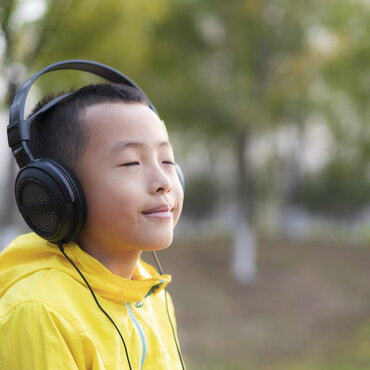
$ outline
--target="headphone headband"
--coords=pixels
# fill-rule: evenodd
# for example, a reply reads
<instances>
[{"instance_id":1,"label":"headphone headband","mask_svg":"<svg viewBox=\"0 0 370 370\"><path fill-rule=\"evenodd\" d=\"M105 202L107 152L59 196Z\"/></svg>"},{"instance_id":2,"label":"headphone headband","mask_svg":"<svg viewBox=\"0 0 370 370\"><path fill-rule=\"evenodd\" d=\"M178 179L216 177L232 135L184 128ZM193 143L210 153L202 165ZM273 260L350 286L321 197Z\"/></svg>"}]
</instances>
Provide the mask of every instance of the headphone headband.
<instances>
[{"instance_id":1,"label":"headphone headband","mask_svg":"<svg viewBox=\"0 0 370 370\"><path fill-rule=\"evenodd\" d=\"M8 135L8 143L12 150L14 156L20 168L24 167L25 165L34 160L34 158L28 147L27 143L30 139L30 126L32 119L28 120L24 118L24 112L26 100L30 89L37 79L41 76L49 72L59 70L66 70L66 69L83 71L100 76L113 83L121 83L138 89L148 102L150 108L158 115L157 111L146 95L136 83L119 71L106 65L93 61L74 59L76 60L67 60L55 63L48 66L29 78L21 87L16 94L14 101L10 109L9 122L7 129ZM49 108L64 98L70 94L66 94L65 96L47 107Z\"/></svg>"}]
</instances>

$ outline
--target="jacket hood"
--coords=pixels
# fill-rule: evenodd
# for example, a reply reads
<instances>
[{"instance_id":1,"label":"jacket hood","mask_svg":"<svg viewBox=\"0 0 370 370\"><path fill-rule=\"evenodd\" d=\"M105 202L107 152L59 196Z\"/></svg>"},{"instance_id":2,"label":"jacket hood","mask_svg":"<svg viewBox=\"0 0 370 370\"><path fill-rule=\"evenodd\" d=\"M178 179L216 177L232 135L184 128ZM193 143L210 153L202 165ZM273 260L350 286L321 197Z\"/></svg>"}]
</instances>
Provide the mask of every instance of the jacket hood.
<instances>
[{"instance_id":1,"label":"jacket hood","mask_svg":"<svg viewBox=\"0 0 370 370\"><path fill-rule=\"evenodd\" d=\"M151 294L158 294L172 280L169 274L161 275L150 265L139 259L133 275L132 280L121 277L113 273L96 259L85 252L75 243L64 244L64 251L80 270L96 294L111 300L121 302L139 302ZM55 244L50 243L33 233L18 236L0 255L0 299L9 288L17 282L38 271L54 269L64 272L80 283L86 285L81 277Z\"/></svg>"}]
</instances>

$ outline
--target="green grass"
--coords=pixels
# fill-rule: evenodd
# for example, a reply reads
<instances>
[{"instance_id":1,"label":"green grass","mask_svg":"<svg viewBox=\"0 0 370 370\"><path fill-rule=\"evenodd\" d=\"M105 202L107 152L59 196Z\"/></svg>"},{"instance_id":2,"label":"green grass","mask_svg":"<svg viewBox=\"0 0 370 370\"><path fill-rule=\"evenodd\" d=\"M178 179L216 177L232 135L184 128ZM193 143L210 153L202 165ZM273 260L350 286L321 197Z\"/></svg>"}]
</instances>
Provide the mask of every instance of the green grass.
<instances>
[{"instance_id":1,"label":"green grass","mask_svg":"<svg viewBox=\"0 0 370 370\"><path fill-rule=\"evenodd\" d=\"M335 350L331 351L324 356L315 360L308 361L307 359L302 359L288 362L280 365L275 369L294 370L368 370L370 367L370 321L366 321L351 335L350 331L344 338L338 338L338 342Z\"/></svg>"},{"instance_id":2,"label":"green grass","mask_svg":"<svg viewBox=\"0 0 370 370\"><path fill-rule=\"evenodd\" d=\"M236 283L232 278L229 267L232 249L231 241L224 240L179 240L167 250L158 254L165 270L173 275L170 291L175 303L181 346L188 369L211 370L355 370L370 369L370 249L323 242L296 243L277 241L260 243L258 257L258 274L253 282L246 286Z\"/></svg>"}]
</instances>

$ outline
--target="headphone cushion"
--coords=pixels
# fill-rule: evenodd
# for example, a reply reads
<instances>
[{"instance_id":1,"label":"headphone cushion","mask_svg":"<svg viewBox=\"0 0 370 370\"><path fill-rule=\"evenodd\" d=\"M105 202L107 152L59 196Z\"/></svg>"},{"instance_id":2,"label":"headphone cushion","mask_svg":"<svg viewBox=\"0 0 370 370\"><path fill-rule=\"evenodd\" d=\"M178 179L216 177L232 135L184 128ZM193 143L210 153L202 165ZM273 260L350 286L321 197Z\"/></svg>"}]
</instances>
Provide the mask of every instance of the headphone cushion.
<instances>
[{"instance_id":1,"label":"headphone cushion","mask_svg":"<svg viewBox=\"0 0 370 370\"><path fill-rule=\"evenodd\" d=\"M180 166L177 164L175 164L176 171L181 185L183 190L184 192L185 190L185 181L183 173Z\"/></svg>"},{"instance_id":2,"label":"headphone cushion","mask_svg":"<svg viewBox=\"0 0 370 370\"><path fill-rule=\"evenodd\" d=\"M28 225L35 233L48 240L55 243L60 242L67 243L75 239L84 225L86 218L86 204L82 188L78 180L71 170L62 163L54 159L37 159L21 169L17 177L15 185L15 195L18 208L24 219Z\"/></svg>"}]
</instances>

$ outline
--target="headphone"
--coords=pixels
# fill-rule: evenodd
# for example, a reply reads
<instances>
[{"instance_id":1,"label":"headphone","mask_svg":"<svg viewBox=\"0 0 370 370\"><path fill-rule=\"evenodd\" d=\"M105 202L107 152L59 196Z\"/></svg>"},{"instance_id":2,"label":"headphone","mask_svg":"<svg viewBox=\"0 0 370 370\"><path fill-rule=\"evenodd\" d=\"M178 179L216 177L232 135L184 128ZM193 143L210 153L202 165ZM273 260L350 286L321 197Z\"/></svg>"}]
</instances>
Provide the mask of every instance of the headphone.
<instances>
[{"instance_id":1,"label":"headphone","mask_svg":"<svg viewBox=\"0 0 370 370\"><path fill-rule=\"evenodd\" d=\"M7 126L8 142L13 154L20 169L15 182L15 196L18 208L25 221L32 231L50 242L64 244L74 240L82 229L86 219L86 203L82 188L77 178L69 168L59 161L49 158L41 158L35 159L29 148L28 142L31 140L30 129L32 122L39 116L73 93L69 93L58 97L48 103L26 120L24 116L24 112L26 100L31 87L39 77L47 73L58 70L81 70L105 78L108 82L124 84L135 88L141 92L146 99L150 108L158 115L157 110L137 84L120 72L104 64L86 60L66 60L49 65L28 79L19 89L10 108L9 125ZM176 163L176 170L182 187L184 190L184 178L180 168Z\"/></svg>"}]
</instances>

